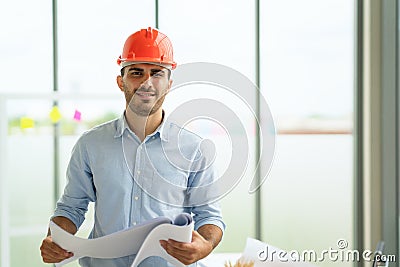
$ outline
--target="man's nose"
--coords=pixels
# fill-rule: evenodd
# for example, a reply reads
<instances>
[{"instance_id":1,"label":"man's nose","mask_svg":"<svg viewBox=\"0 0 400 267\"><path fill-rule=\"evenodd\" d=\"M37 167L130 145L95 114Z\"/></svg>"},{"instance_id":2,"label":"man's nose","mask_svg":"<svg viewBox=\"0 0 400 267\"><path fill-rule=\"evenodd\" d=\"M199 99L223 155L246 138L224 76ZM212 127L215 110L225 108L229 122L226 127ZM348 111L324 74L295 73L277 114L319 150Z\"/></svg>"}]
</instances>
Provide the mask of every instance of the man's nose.
<instances>
[{"instance_id":1,"label":"man's nose","mask_svg":"<svg viewBox=\"0 0 400 267\"><path fill-rule=\"evenodd\" d=\"M152 87L152 76L149 74L145 74L141 85L142 86L146 88Z\"/></svg>"}]
</instances>

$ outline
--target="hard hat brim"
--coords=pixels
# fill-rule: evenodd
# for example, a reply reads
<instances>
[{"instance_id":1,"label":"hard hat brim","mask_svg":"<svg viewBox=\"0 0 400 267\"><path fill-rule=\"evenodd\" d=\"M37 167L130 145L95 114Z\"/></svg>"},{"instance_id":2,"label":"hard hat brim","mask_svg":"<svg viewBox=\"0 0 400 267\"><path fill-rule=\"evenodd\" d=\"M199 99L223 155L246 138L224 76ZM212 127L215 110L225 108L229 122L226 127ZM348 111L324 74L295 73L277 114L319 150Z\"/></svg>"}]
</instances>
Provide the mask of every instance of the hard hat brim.
<instances>
[{"instance_id":1,"label":"hard hat brim","mask_svg":"<svg viewBox=\"0 0 400 267\"><path fill-rule=\"evenodd\" d=\"M165 68L171 70L173 69L173 65L169 64L155 62L141 61L125 61L120 64L121 68L123 68L127 66L139 64L148 64L160 66Z\"/></svg>"}]
</instances>

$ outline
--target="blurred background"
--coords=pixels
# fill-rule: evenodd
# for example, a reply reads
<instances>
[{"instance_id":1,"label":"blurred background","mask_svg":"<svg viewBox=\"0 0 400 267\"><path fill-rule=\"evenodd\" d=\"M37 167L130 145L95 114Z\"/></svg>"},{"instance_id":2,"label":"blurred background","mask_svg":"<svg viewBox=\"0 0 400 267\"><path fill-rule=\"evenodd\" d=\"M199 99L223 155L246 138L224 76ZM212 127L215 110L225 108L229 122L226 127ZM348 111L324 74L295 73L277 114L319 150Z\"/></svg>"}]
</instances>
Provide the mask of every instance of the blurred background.
<instances>
[{"instance_id":1,"label":"blurred background","mask_svg":"<svg viewBox=\"0 0 400 267\"><path fill-rule=\"evenodd\" d=\"M279 0L246 1L242 0L196 1L175 0L165 1L138 1L134 0L96 1L19 0L0 2L0 138L0 157L1 229L0 266L46 266L41 260L39 246L47 230L48 221L65 184L65 172L73 145L81 134L95 125L116 118L122 114L126 102L115 81L119 71L116 61L128 36L141 28L156 27L170 38L174 46L175 60L180 64L195 62L211 62L225 65L239 71L261 89L254 91L254 98L265 97L273 116L277 134L274 161L267 180L255 194L247 193L259 150L257 131L251 131L247 136L250 148L249 168L242 180L222 201L223 214L227 227L223 241L214 253L240 253L244 248L247 237L252 237L285 250L314 250L318 252L336 247L339 239L347 239L350 249L373 249L378 240L384 239L390 252L398 255L398 100L397 65L398 1L316 0ZM229 158L229 135L215 125L199 121L190 127L216 143L220 158ZM166 110L172 110L179 98L191 97L189 87L165 101ZM215 86L205 85L195 87L205 97L218 98ZM315 263L322 266L371 266L363 262L324 262ZM93 215L91 209L78 235L85 237L90 231ZM256 122L253 116L242 115L242 123L248 129L253 129ZM235 110L237 99L223 98L224 104ZM222 160L219 167L223 170L226 162Z\"/></svg>"}]
</instances>

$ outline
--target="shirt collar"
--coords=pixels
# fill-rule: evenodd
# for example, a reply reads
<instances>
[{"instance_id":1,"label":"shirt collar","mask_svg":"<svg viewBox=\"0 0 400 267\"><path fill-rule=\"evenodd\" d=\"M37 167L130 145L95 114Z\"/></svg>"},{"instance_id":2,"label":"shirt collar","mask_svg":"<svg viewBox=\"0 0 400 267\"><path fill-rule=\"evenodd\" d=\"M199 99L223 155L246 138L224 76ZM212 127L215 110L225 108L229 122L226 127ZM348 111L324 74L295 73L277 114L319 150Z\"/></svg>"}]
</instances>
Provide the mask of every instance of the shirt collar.
<instances>
[{"instance_id":1,"label":"shirt collar","mask_svg":"<svg viewBox=\"0 0 400 267\"><path fill-rule=\"evenodd\" d=\"M116 123L116 129L115 133L114 138L117 138L122 136L125 130L131 131L126 120L125 114L125 110L120 117L118 119ZM170 123L166 123L165 114L164 110L162 111L163 117L163 119L161 123L153 133L148 136L156 136L158 133L163 141L168 141L168 129L167 125L165 125Z\"/></svg>"}]
</instances>

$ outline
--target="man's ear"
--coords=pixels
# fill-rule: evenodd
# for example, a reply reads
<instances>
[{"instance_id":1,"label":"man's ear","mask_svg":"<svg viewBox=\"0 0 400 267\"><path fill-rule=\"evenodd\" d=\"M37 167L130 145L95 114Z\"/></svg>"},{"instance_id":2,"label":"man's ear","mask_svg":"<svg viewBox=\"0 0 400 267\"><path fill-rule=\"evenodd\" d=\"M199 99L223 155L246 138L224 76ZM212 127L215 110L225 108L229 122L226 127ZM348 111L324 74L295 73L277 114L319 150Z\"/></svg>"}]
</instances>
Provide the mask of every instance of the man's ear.
<instances>
[{"instance_id":1,"label":"man's ear","mask_svg":"<svg viewBox=\"0 0 400 267\"><path fill-rule=\"evenodd\" d=\"M124 91L123 82L122 76L120 75L118 75L116 79L118 87L119 87L121 91Z\"/></svg>"},{"instance_id":2,"label":"man's ear","mask_svg":"<svg viewBox=\"0 0 400 267\"><path fill-rule=\"evenodd\" d=\"M173 81L171 78L168 83L168 92L169 92L172 86L173 82Z\"/></svg>"}]
</instances>

